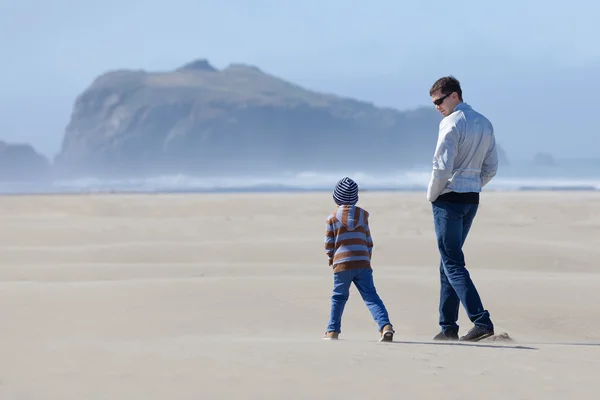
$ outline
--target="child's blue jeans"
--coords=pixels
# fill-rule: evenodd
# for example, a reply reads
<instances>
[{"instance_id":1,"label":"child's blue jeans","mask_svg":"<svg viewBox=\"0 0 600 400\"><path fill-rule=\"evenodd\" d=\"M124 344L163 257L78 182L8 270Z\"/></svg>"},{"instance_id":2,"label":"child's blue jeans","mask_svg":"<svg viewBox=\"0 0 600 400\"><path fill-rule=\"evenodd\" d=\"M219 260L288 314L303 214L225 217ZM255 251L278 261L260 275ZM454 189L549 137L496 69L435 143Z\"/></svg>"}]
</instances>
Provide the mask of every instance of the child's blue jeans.
<instances>
[{"instance_id":1,"label":"child's blue jeans","mask_svg":"<svg viewBox=\"0 0 600 400\"><path fill-rule=\"evenodd\" d=\"M372 315L380 330L387 324L390 324L388 313L375 288L373 278L372 269L368 268L362 268L343 271L334 274L334 285L333 294L331 300L331 309L330 320L327 329L328 332L334 331L341 332L341 320L345 305L349 297L350 284L354 283L359 292Z\"/></svg>"}]
</instances>

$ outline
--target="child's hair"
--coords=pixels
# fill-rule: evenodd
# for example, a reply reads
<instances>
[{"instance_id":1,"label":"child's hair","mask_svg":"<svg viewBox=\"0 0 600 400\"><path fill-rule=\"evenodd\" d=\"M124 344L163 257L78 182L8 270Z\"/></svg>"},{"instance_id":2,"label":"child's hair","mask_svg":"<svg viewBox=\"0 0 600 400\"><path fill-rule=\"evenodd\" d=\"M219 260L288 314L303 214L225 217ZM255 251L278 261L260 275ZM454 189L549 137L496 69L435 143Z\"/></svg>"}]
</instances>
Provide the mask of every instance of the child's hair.
<instances>
[{"instance_id":1,"label":"child's hair","mask_svg":"<svg viewBox=\"0 0 600 400\"><path fill-rule=\"evenodd\" d=\"M345 177L338 181L334 189L333 196L334 202L338 205L355 205L358 201L358 186L350 177Z\"/></svg>"}]
</instances>

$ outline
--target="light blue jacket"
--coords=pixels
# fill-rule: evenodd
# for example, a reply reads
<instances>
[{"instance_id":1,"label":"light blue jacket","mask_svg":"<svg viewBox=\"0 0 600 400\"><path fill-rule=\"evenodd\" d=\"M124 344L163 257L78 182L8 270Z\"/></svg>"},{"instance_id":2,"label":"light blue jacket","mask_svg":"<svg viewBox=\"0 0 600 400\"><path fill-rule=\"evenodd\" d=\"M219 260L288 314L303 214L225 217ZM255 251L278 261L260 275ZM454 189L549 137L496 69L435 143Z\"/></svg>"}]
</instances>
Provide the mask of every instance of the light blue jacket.
<instances>
[{"instance_id":1,"label":"light blue jacket","mask_svg":"<svg viewBox=\"0 0 600 400\"><path fill-rule=\"evenodd\" d=\"M463 102L458 104L453 112L440 122L438 140L433 159L433 169L427 192L427 199L432 202L436 200L439 195L452 191L457 192L481 192L482 188L496 175L498 167L498 159L494 131L491 122L481 114L475 111L467 104Z\"/></svg>"}]
</instances>

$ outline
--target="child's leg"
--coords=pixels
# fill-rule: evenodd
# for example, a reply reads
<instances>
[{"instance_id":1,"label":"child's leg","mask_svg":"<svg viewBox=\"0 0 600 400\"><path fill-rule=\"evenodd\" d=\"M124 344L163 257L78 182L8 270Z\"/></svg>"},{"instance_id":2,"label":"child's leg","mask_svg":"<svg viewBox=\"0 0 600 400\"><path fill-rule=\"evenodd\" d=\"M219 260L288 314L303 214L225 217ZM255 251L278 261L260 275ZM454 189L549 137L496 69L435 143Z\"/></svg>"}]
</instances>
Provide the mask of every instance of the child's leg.
<instances>
[{"instance_id":1,"label":"child's leg","mask_svg":"<svg viewBox=\"0 0 600 400\"><path fill-rule=\"evenodd\" d=\"M334 283L333 294L331 298L331 309L330 318L327 329L327 332L341 332L341 320L345 305L349 297L349 291L353 276L351 271L342 271L334 274Z\"/></svg>"},{"instance_id":2,"label":"child's leg","mask_svg":"<svg viewBox=\"0 0 600 400\"><path fill-rule=\"evenodd\" d=\"M380 331L386 325L391 325L386 308L376 290L371 269L365 269L364 271L356 275L354 282L358 290L377 324Z\"/></svg>"}]
</instances>

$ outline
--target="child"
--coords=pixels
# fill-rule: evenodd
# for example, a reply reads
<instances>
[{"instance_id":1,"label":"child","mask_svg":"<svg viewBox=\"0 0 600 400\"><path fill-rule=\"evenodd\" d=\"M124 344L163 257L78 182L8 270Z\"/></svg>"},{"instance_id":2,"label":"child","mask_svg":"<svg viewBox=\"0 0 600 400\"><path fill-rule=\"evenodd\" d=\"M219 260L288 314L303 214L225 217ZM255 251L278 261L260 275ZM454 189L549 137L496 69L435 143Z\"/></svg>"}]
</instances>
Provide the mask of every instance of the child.
<instances>
[{"instance_id":1,"label":"child","mask_svg":"<svg viewBox=\"0 0 600 400\"><path fill-rule=\"evenodd\" d=\"M345 305L348 299L350 286L354 283L371 313L378 326L381 337L379 341L393 341L394 330L389 320L387 311L375 288L370 260L372 253L373 244L368 223L369 212L355 205L358 201L358 186L352 179L345 177L336 184L333 194L333 198L338 207L336 211L327 218L325 244L325 250L329 258L329 265L333 267L334 277L334 286L332 298L330 319L324 339L337 339L341 330L341 320Z\"/></svg>"}]
</instances>

